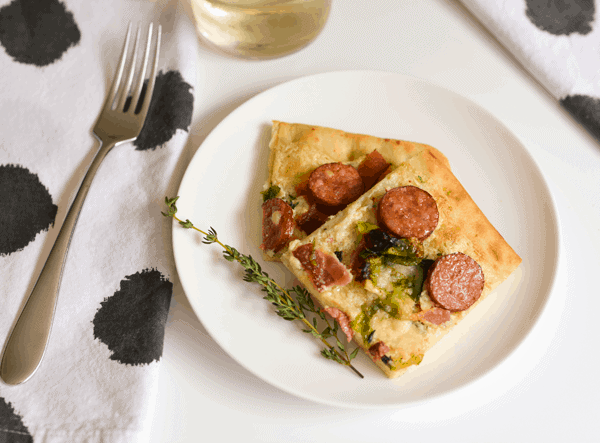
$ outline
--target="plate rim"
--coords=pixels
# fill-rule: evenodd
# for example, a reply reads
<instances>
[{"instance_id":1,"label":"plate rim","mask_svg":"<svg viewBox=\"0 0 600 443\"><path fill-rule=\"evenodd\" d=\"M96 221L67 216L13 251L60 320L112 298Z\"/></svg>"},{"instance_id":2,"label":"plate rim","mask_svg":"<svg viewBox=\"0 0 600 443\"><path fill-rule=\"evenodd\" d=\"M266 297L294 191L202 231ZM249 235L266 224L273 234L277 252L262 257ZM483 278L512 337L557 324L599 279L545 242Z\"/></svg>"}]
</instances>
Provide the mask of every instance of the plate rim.
<instances>
[{"instance_id":1,"label":"plate rim","mask_svg":"<svg viewBox=\"0 0 600 443\"><path fill-rule=\"evenodd\" d=\"M521 138L493 113L480 104L465 96L433 81L415 76L383 70L334 70L294 78L270 87L258 93L239 105L229 113L214 127L200 144L189 160L177 189L177 196L181 194L190 173L190 166L197 157L201 157L202 147L210 144L218 132L246 108L250 108L265 95L274 93L277 89L289 88L307 81L314 81L320 78L340 75L363 76L394 76L403 82L412 81L441 90L474 106L505 131L519 144L540 177L548 202L549 209L552 215L554 242L557 248L552 260L551 277L547 285L548 290L533 322L529 325L521 339L492 367L482 374L454 388L418 399L396 403L376 404L360 404L356 402L345 402L313 397L278 381L267 378L239 360L237 356L229 352L205 325L186 289L186 283L182 271L174 229L179 229L179 222L172 220L171 237L175 266L184 293L194 313L205 328L209 335L229 357L246 370L264 382L294 396L313 402L330 406L354 409L396 409L415 406L430 401L444 398L471 387L500 370L512 356L526 345L548 310L552 294L555 290L560 267L563 246L562 227L555 195L551 191L547 177L540 165Z\"/></svg>"}]
</instances>

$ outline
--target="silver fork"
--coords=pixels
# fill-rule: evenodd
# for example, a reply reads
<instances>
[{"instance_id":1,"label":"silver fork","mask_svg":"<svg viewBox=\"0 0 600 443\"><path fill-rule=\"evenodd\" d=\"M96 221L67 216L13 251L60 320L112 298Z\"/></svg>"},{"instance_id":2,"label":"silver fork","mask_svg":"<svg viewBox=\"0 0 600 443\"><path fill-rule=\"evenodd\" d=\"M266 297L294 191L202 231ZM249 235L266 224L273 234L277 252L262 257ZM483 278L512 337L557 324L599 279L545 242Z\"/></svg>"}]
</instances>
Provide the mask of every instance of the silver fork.
<instances>
[{"instance_id":1,"label":"silver fork","mask_svg":"<svg viewBox=\"0 0 600 443\"><path fill-rule=\"evenodd\" d=\"M153 24L149 25L147 41L143 61L138 73L135 89L131 90L132 83L136 69L137 54L140 37L140 29L138 28L128 72L125 81L121 82L127 59L131 33L130 22L116 75L93 132L100 141L101 145L84 178L69 210L53 247L33 289L16 323L6 344L0 366L0 377L8 384L18 384L26 381L35 373L44 355L52 324L64 264L71 239L79 214L93 179L103 159L114 146L136 139L144 124L154 88L160 48L161 26L158 26L152 66L145 93L142 93L154 33Z\"/></svg>"}]
</instances>

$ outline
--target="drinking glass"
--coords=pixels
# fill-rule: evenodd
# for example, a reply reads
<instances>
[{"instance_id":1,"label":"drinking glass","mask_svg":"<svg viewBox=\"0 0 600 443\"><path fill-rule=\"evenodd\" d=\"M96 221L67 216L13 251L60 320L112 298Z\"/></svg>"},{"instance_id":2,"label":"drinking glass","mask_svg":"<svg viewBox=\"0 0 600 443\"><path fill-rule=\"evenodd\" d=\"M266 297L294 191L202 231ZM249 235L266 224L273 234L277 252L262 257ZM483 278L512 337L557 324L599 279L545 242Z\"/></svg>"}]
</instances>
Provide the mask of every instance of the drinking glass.
<instances>
[{"instance_id":1,"label":"drinking glass","mask_svg":"<svg viewBox=\"0 0 600 443\"><path fill-rule=\"evenodd\" d=\"M290 54L304 47L317 37L326 22L330 10L331 0L190 0L197 29L201 38L220 50L233 56L254 59L274 58Z\"/></svg>"}]
</instances>

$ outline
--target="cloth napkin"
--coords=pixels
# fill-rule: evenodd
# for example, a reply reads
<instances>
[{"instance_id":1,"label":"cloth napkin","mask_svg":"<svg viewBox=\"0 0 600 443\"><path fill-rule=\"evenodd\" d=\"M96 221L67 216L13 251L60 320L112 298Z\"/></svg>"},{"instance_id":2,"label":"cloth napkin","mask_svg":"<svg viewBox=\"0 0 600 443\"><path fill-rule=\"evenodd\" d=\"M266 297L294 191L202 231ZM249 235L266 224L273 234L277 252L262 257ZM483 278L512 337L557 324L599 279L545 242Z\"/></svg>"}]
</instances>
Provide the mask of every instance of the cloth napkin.
<instances>
[{"instance_id":1,"label":"cloth napkin","mask_svg":"<svg viewBox=\"0 0 600 443\"><path fill-rule=\"evenodd\" d=\"M41 366L30 380L14 387L0 382L0 442L147 442L155 400L165 328L171 300L175 271L170 241L171 220L162 216L164 197L175 195L186 159L185 149L192 117L195 76L193 53L197 41L192 25L177 1L89 0L0 0L0 312L0 344L3 348L18 315L39 274L65 216L68 207L99 145L91 133L114 75L129 22L143 29L141 42L145 44L149 22L161 23L163 34L158 77L147 122L138 140L114 148L103 162L93 182L74 232L63 274L51 336Z\"/></svg>"},{"instance_id":2,"label":"cloth napkin","mask_svg":"<svg viewBox=\"0 0 600 443\"><path fill-rule=\"evenodd\" d=\"M600 139L600 24L596 3L592 0L506 0L500 1L478 0L460 0L549 92L596 138Z\"/></svg>"}]
</instances>

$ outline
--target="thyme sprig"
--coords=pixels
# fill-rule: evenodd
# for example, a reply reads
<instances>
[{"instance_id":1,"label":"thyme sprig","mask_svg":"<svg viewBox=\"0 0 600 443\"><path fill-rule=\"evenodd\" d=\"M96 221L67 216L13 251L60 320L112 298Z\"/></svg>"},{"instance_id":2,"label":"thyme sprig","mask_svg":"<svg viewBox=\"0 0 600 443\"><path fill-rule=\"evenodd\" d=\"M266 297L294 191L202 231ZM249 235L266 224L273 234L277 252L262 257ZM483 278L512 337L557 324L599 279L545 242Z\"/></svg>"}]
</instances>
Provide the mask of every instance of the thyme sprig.
<instances>
[{"instance_id":1,"label":"thyme sprig","mask_svg":"<svg viewBox=\"0 0 600 443\"><path fill-rule=\"evenodd\" d=\"M165 203L168 208L168 212L161 212L163 216L174 218L182 227L195 230L203 235L202 244L219 244L223 249L223 255L226 260L232 262L238 262L245 270L243 281L260 284L262 287L261 291L265 292L264 299L270 302L275 306L277 315L288 321L301 320L307 328L302 331L311 334L322 342L325 347L320 353L326 358L349 367L361 378L365 378L351 363L358 353L358 347L349 355L345 345L338 339L339 325L334 319L332 324L326 316L324 311L316 306L307 290L298 285L286 290L271 278L261 268L260 264L249 255L241 254L237 249L221 242L218 237L216 230L212 227L206 232L195 227L188 218L184 221L176 216L178 210L176 204L179 197L169 198L165 196ZM317 316L327 325L323 331L319 332ZM307 312L314 314L312 321L307 316ZM328 340L332 338L335 342L334 346Z\"/></svg>"}]
</instances>

